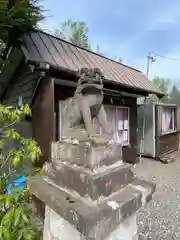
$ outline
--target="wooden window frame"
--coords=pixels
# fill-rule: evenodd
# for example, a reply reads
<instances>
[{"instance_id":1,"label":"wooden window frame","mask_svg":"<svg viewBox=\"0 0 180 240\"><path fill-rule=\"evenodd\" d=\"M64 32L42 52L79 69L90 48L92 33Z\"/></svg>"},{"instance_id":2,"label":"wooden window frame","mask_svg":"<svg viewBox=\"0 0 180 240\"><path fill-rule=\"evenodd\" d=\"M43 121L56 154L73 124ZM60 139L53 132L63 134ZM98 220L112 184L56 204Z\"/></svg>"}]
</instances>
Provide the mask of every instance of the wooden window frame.
<instances>
[{"instance_id":1,"label":"wooden window frame","mask_svg":"<svg viewBox=\"0 0 180 240\"><path fill-rule=\"evenodd\" d=\"M168 107L163 107L162 110L162 114L163 116L163 112L167 109L170 109L171 110L172 122L172 129L168 129L167 131L163 131L162 128L162 123L163 119L161 115L161 134L164 135L178 131L177 130L177 123L174 122L177 121L177 110L176 108L167 106Z\"/></svg>"},{"instance_id":2,"label":"wooden window frame","mask_svg":"<svg viewBox=\"0 0 180 240\"><path fill-rule=\"evenodd\" d=\"M116 126L118 125L117 122L117 110L120 109L127 109L128 111L128 141L126 142L118 142L118 143L123 145L121 146L126 146L130 145L130 108L128 106L124 106L110 105L106 105L105 103L104 107L106 107L115 108L116 110L116 119L115 117ZM116 130L118 131L117 128Z\"/></svg>"}]
</instances>

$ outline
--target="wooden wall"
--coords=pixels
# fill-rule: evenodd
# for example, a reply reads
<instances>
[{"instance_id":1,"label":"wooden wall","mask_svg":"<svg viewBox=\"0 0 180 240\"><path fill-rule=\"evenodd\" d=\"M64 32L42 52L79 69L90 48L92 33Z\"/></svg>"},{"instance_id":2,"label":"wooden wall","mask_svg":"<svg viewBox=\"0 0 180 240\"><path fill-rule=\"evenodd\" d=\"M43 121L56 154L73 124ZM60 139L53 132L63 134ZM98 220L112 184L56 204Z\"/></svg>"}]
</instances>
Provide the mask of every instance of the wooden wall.
<instances>
[{"instance_id":1,"label":"wooden wall","mask_svg":"<svg viewBox=\"0 0 180 240\"><path fill-rule=\"evenodd\" d=\"M37 162L36 166L42 167L45 161L48 161L50 158L50 152L51 142L56 140L55 139L55 123L56 117L55 119L54 100L54 83L52 79L47 76L46 77L42 79L40 83L38 88L38 92L33 102L32 109L32 122L33 136L39 145L43 154L39 162ZM33 197L33 204L34 202L36 208L39 215L42 219L44 218L45 208L45 204L41 200L34 196Z\"/></svg>"},{"instance_id":2,"label":"wooden wall","mask_svg":"<svg viewBox=\"0 0 180 240\"><path fill-rule=\"evenodd\" d=\"M56 140L55 139L55 123L56 119L55 115L54 96L54 84L53 79L51 79L47 76L46 78L41 81L38 92L37 96L34 101L32 108L32 120L33 136L40 146L42 151L43 155L40 161L40 165L41 167L46 160L47 162L50 157L50 152L51 142Z\"/></svg>"},{"instance_id":3,"label":"wooden wall","mask_svg":"<svg viewBox=\"0 0 180 240\"><path fill-rule=\"evenodd\" d=\"M23 60L16 70L15 73L9 83L1 99L2 104L6 105L10 105L17 106L18 102L18 97L20 94L23 98L24 104L30 104L31 102L34 90L35 87L39 77L39 73L38 72L34 73L33 74L29 66L25 64L24 60ZM32 128L32 124L31 120L21 119L23 120L19 123L13 125L13 127L20 133L22 137L28 138L32 138L33 136ZM31 164L29 160L28 160L24 162L23 168L25 168L31 167ZM13 147L15 146L14 142L7 141L6 147ZM22 168L18 170L22 171Z\"/></svg>"},{"instance_id":4,"label":"wooden wall","mask_svg":"<svg viewBox=\"0 0 180 240\"><path fill-rule=\"evenodd\" d=\"M1 100L2 100L2 103L6 105L17 105L18 101L18 97L19 95L23 97L24 103L30 104L32 99L33 93L40 74L39 72L32 73L32 72L29 66L24 63L24 60L18 67L14 75L4 93Z\"/></svg>"},{"instance_id":5,"label":"wooden wall","mask_svg":"<svg viewBox=\"0 0 180 240\"><path fill-rule=\"evenodd\" d=\"M158 137L157 150L157 156L160 157L165 154L179 149L179 131L175 131L177 132L174 132L160 136Z\"/></svg>"},{"instance_id":6,"label":"wooden wall","mask_svg":"<svg viewBox=\"0 0 180 240\"><path fill-rule=\"evenodd\" d=\"M75 88L68 87L56 85L54 90L54 80L50 77L46 77L41 83L39 87L38 92L32 107L33 116L32 121L32 135L39 144L43 152L43 158L41 164L49 158L50 148L50 144L52 140L58 140L58 100L64 100L69 97L73 96ZM23 97L25 103L31 103L35 87L40 76L39 72L32 73L30 67L23 62L17 69L15 74L4 94L2 100L3 104L8 104L17 105L19 94ZM105 96L104 99L104 104L112 104L112 99L114 105L121 106L128 106L130 109L130 145L123 147L123 153L124 161L129 162L135 163L137 159L136 157L137 151L137 115L136 98L130 98L124 97L123 99L115 97Z\"/></svg>"}]
</instances>

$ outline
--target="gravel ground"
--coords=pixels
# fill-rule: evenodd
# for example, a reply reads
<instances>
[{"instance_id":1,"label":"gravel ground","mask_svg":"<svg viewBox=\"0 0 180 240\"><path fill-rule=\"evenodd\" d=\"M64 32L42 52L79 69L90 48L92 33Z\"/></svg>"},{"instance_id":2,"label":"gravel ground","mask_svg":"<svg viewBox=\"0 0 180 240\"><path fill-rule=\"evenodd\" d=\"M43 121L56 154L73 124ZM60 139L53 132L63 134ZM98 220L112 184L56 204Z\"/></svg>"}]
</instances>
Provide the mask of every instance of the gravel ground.
<instances>
[{"instance_id":1,"label":"gravel ground","mask_svg":"<svg viewBox=\"0 0 180 240\"><path fill-rule=\"evenodd\" d=\"M156 183L156 191L153 196L153 200L143 209L139 210L137 218L138 225L139 231L139 240L150 240L148 239L157 240L180 240L180 150L174 154L176 161L172 163L167 164L163 164L159 162L144 158L141 161L135 168L135 171L138 177L147 180L151 181Z\"/></svg>"}]
</instances>

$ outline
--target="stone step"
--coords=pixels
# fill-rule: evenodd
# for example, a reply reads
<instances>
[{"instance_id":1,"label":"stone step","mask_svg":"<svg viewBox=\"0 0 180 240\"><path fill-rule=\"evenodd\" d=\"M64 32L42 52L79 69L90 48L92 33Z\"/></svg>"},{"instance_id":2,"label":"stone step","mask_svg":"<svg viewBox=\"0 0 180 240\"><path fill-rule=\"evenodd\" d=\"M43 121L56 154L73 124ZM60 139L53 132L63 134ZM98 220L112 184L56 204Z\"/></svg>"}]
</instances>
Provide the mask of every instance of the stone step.
<instances>
[{"instance_id":1,"label":"stone step","mask_svg":"<svg viewBox=\"0 0 180 240\"><path fill-rule=\"evenodd\" d=\"M28 179L28 185L30 192L43 201L52 209L81 233L89 240L103 240L123 222L128 216L132 216L140 207L145 205L151 198L154 191L155 191L155 187L152 183L137 179L135 179L133 183L127 186L98 204L90 203L86 199L81 197L73 192L68 192L67 189L58 187L57 185L48 178L44 179L39 176Z\"/></svg>"},{"instance_id":2,"label":"stone step","mask_svg":"<svg viewBox=\"0 0 180 240\"><path fill-rule=\"evenodd\" d=\"M132 182L134 178L132 170L132 164L118 162L113 165L101 167L96 170L90 171L87 169L81 168L77 166L74 166L62 163L57 164L51 163L46 163L44 170L46 176L53 180L56 184L78 192L82 197L87 196L93 200L97 200L101 196L108 196L114 192L124 187L128 184Z\"/></svg>"},{"instance_id":3,"label":"stone step","mask_svg":"<svg viewBox=\"0 0 180 240\"><path fill-rule=\"evenodd\" d=\"M110 165L116 162L121 160L122 162L122 147L120 144L110 143L105 144L96 146L92 146L91 144L87 142L79 143L69 143L62 141L60 142L53 142L51 146L51 160L52 162L56 162L63 161L72 164L76 164L79 166L84 166L89 168L92 169L97 166L106 165Z\"/></svg>"}]
</instances>

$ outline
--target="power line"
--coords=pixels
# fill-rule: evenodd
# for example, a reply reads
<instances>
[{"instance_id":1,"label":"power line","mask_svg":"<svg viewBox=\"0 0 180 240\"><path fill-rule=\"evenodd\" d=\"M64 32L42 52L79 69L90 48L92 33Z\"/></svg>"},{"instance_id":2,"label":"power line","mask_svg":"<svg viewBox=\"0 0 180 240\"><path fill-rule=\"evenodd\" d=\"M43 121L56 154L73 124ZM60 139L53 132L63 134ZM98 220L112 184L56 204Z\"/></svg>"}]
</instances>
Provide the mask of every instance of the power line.
<instances>
[{"instance_id":1,"label":"power line","mask_svg":"<svg viewBox=\"0 0 180 240\"><path fill-rule=\"evenodd\" d=\"M154 52L151 53L155 55L155 56L167 59L176 61L180 61L180 58L173 58L161 55Z\"/></svg>"},{"instance_id":2,"label":"power line","mask_svg":"<svg viewBox=\"0 0 180 240\"><path fill-rule=\"evenodd\" d=\"M158 54L154 52L149 52L148 56L147 57L147 65L146 74L148 78L150 65L156 61L156 57L164 58L164 59L176 61L180 61L180 58L173 58Z\"/></svg>"}]
</instances>

